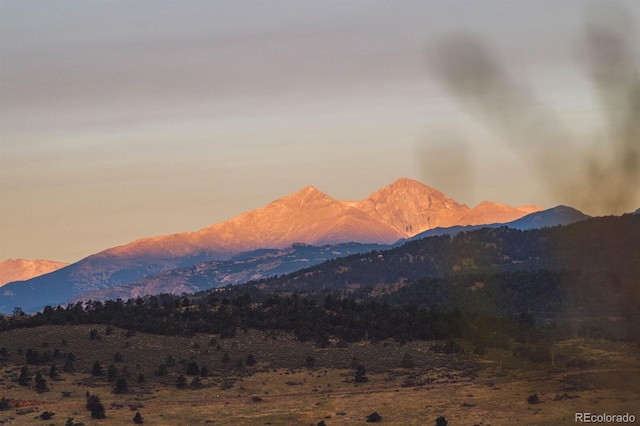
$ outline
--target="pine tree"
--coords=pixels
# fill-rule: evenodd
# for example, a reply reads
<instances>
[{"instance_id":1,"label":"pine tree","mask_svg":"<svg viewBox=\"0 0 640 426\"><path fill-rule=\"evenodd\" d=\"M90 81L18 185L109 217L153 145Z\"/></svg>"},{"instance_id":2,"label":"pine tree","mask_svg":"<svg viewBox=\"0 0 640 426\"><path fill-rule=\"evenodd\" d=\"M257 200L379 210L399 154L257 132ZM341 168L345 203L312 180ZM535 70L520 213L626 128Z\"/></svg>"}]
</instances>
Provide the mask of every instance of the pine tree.
<instances>
[{"instance_id":1,"label":"pine tree","mask_svg":"<svg viewBox=\"0 0 640 426\"><path fill-rule=\"evenodd\" d=\"M208 369L207 367L203 365L200 370L200 376L203 377L208 377Z\"/></svg>"},{"instance_id":2,"label":"pine tree","mask_svg":"<svg viewBox=\"0 0 640 426\"><path fill-rule=\"evenodd\" d=\"M187 381L184 375L180 375L177 379L176 383L176 387L179 389L183 389L187 388Z\"/></svg>"},{"instance_id":3,"label":"pine tree","mask_svg":"<svg viewBox=\"0 0 640 426\"><path fill-rule=\"evenodd\" d=\"M116 379L117 375L117 369L114 364L110 364L107 371L107 375L108 381L112 382Z\"/></svg>"},{"instance_id":4,"label":"pine tree","mask_svg":"<svg viewBox=\"0 0 640 426\"><path fill-rule=\"evenodd\" d=\"M100 398L98 395L92 394L94 395L90 394L87 390L86 397L87 395L87 402L85 406L87 410L91 411L92 410L99 404L101 403Z\"/></svg>"},{"instance_id":5,"label":"pine tree","mask_svg":"<svg viewBox=\"0 0 640 426\"><path fill-rule=\"evenodd\" d=\"M95 361L92 368L91 373L94 376L100 376L102 373L102 367L99 361Z\"/></svg>"},{"instance_id":6,"label":"pine tree","mask_svg":"<svg viewBox=\"0 0 640 426\"><path fill-rule=\"evenodd\" d=\"M35 379L35 384L36 390L38 393L42 393L48 391L49 389L47 385L46 381L43 377L40 371L39 370L36 374Z\"/></svg>"},{"instance_id":7,"label":"pine tree","mask_svg":"<svg viewBox=\"0 0 640 426\"><path fill-rule=\"evenodd\" d=\"M31 376L30 374L27 366L23 366L21 369L21 373L18 379L18 384L22 386L29 386L29 385L31 381Z\"/></svg>"},{"instance_id":8,"label":"pine tree","mask_svg":"<svg viewBox=\"0 0 640 426\"><path fill-rule=\"evenodd\" d=\"M92 410L91 411L91 417L95 419L102 419L106 418L105 410L103 405L104 404L100 403Z\"/></svg>"},{"instance_id":9,"label":"pine tree","mask_svg":"<svg viewBox=\"0 0 640 426\"><path fill-rule=\"evenodd\" d=\"M368 379L366 376L366 370L364 366L363 365L359 365L356 369L355 378L355 382L358 383L363 383L368 381Z\"/></svg>"},{"instance_id":10,"label":"pine tree","mask_svg":"<svg viewBox=\"0 0 640 426\"><path fill-rule=\"evenodd\" d=\"M74 363L76 358L74 354L70 352L69 352L66 357L64 367L63 365L63 370L68 373L74 372L75 368L75 367Z\"/></svg>"},{"instance_id":11,"label":"pine tree","mask_svg":"<svg viewBox=\"0 0 640 426\"><path fill-rule=\"evenodd\" d=\"M99 395L89 395L87 399L86 407L91 413L91 417L95 419L103 419L106 417L104 407L100 400Z\"/></svg>"},{"instance_id":12,"label":"pine tree","mask_svg":"<svg viewBox=\"0 0 640 426\"><path fill-rule=\"evenodd\" d=\"M133 419L133 422L136 424L142 424L144 423L143 418L139 412L136 412L136 414Z\"/></svg>"},{"instance_id":13,"label":"pine tree","mask_svg":"<svg viewBox=\"0 0 640 426\"><path fill-rule=\"evenodd\" d=\"M49 371L49 377L53 380L55 380L59 378L59 376L56 365L54 364L52 364Z\"/></svg>"},{"instance_id":14,"label":"pine tree","mask_svg":"<svg viewBox=\"0 0 640 426\"><path fill-rule=\"evenodd\" d=\"M119 378L116 382L113 392L117 394L122 394L127 392L128 390L128 385L126 379L122 378Z\"/></svg>"}]
</instances>

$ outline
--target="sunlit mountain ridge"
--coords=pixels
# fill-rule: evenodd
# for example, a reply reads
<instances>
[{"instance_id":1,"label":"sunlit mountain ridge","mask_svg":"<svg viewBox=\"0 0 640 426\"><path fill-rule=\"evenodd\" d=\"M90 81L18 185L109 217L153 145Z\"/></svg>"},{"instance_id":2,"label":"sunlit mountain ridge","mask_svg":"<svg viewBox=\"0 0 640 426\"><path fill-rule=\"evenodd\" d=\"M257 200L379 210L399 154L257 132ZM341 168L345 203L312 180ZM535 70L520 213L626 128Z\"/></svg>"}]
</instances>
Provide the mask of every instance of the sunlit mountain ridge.
<instances>
[{"instance_id":1,"label":"sunlit mountain ridge","mask_svg":"<svg viewBox=\"0 0 640 426\"><path fill-rule=\"evenodd\" d=\"M485 223L500 223L524 216L538 207L515 208L487 201L472 209L415 180L402 178L372 194L364 200L347 202L337 200L311 186L276 200L266 206L246 212L234 218L196 231L141 239L122 246L111 248L90 256L61 270L32 279L6 284L0 294L0 311L9 312L17 305L28 311L38 310L48 304L53 305L65 302L76 295L120 285L176 268L194 265L200 262L227 260L238 254L259 249L282 249L298 243L320 246L353 242L367 244L390 244L433 228Z\"/></svg>"},{"instance_id":2,"label":"sunlit mountain ridge","mask_svg":"<svg viewBox=\"0 0 640 426\"><path fill-rule=\"evenodd\" d=\"M31 260L25 259L7 259L7 260L0 262L0 287L10 282L29 279L35 277L52 272L68 265L68 263L42 259Z\"/></svg>"}]
</instances>

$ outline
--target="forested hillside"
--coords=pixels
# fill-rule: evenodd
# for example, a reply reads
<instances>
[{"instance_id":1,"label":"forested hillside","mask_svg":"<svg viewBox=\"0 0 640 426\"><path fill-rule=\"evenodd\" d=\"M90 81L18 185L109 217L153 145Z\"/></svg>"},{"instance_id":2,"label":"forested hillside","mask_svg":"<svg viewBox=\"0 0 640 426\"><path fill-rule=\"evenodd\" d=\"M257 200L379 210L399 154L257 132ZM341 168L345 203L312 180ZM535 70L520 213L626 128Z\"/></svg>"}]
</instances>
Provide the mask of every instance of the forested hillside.
<instances>
[{"instance_id":1,"label":"forested hillside","mask_svg":"<svg viewBox=\"0 0 640 426\"><path fill-rule=\"evenodd\" d=\"M302 340L314 340L325 346L332 337L348 341L394 338L400 341L478 336L479 331L488 329L515 337L540 326L553 334L560 323L568 334L596 335L613 339L639 339L640 216L629 216L592 219L570 226L527 231L519 231L505 228L480 230L451 237L437 237L411 242L395 249L333 260L289 275L203 292L187 297L164 295L120 301L78 303L65 307L49 307L36 316L24 316L17 310L13 317L0 319L0 330L49 324L102 323L150 333L191 335L200 332L232 336L242 329L279 330L292 331Z\"/></svg>"},{"instance_id":2,"label":"forested hillside","mask_svg":"<svg viewBox=\"0 0 640 426\"><path fill-rule=\"evenodd\" d=\"M272 291L288 291L351 290L385 284L394 284L431 277L456 276L468 274L543 270L554 271L580 271L584 273L601 275L604 280L601 284L625 288L630 291L637 288L640 277L640 218L636 215L626 215L619 217L606 217L590 219L567 226L523 231L507 228L485 228L452 236L441 236L412 241L394 249L340 258L284 276L271 278L248 284Z\"/></svg>"}]
</instances>

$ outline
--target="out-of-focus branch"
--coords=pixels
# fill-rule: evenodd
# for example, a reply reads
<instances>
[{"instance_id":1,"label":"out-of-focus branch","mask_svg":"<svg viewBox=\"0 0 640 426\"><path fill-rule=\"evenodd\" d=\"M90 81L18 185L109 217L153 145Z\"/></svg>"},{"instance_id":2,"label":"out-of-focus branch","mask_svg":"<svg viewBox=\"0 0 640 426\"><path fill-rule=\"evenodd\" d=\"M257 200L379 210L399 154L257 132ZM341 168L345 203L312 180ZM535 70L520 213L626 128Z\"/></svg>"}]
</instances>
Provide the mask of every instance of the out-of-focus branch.
<instances>
[{"instance_id":1,"label":"out-of-focus branch","mask_svg":"<svg viewBox=\"0 0 640 426\"><path fill-rule=\"evenodd\" d=\"M609 22L597 22L587 27L587 47L592 80L599 93L608 124L602 133L600 144L607 148L604 156L601 149L591 147L572 139L571 135L543 105L528 88L510 75L488 48L470 36L456 35L443 42L437 52L437 75L462 104L498 129L519 155L535 168L551 195L560 203L570 204L596 214L631 211L638 207L640 191L640 81L626 41L631 39L630 24L615 19Z\"/></svg>"}]
</instances>

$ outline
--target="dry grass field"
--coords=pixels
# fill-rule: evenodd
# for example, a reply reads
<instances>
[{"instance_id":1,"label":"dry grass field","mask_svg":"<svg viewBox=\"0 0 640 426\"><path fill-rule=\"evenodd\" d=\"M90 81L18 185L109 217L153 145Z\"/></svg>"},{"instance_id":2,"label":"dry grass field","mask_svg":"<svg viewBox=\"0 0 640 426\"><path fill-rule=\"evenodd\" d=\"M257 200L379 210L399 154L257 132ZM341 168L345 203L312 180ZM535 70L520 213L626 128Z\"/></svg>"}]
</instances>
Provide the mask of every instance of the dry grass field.
<instances>
[{"instance_id":1,"label":"dry grass field","mask_svg":"<svg viewBox=\"0 0 640 426\"><path fill-rule=\"evenodd\" d=\"M141 333L129 336L125 330L97 326L47 327L17 330L0 334L0 348L6 349L0 356L0 397L9 399L9 408L0 412L0 425L65 425L70 417L76 425L134 424L133 417L138 411L147 425L316 425L323 420L326 425L349 425L366 424L366 416L378 412L384 425L434 425L437 417L444 416L451 425L549 425L574 424L574 412L631 413L640 418L640 363L637 346L594 340L576 340L557 343L554 348L555 359L564 366L528 363L506 351L489 349L481 358L469 353L454 355L435 354L429 349L433 342L416 342L400 345L392 341L371 344L335 345L329 348L318 348L310 343L303 343L284 333L242 332L232 339L220 339L216 336L199 335L191 338L148 335ZM17 384L27 349L36 350L41 356L48 351L52 361L39 365L28 365L32 377L39 369L47 381L48 391L36 392L33 379L28 387ZM85 406L87 393L98 395L105 408L106 419L92 419ZM207 367L206 377L187 375L186 368L191 363ZM356 383L354 379L356 365L365 365L367 382ZM122 394L113 393L116 378L125 378L129 390ZM63 366L69 351L75 355L74 372L63 372ZM51 363L56 363L60 376L56 381L48 376ZM93 376L90 370L97 360L103 368L103 375ZM179 390L175 384L181 374L187 379L187 387ZM117 373L110 380L106 373L111 364ZM166 365L166 375L156 376L160 365ZM55 414L45 421L40 417L46 410ZM534 393L541 402L532 404L527 401ZM100 339L90 339L90 331L95 328ZM246 365L250 354L257 362Z\"/></svg>"}]
</instances>

